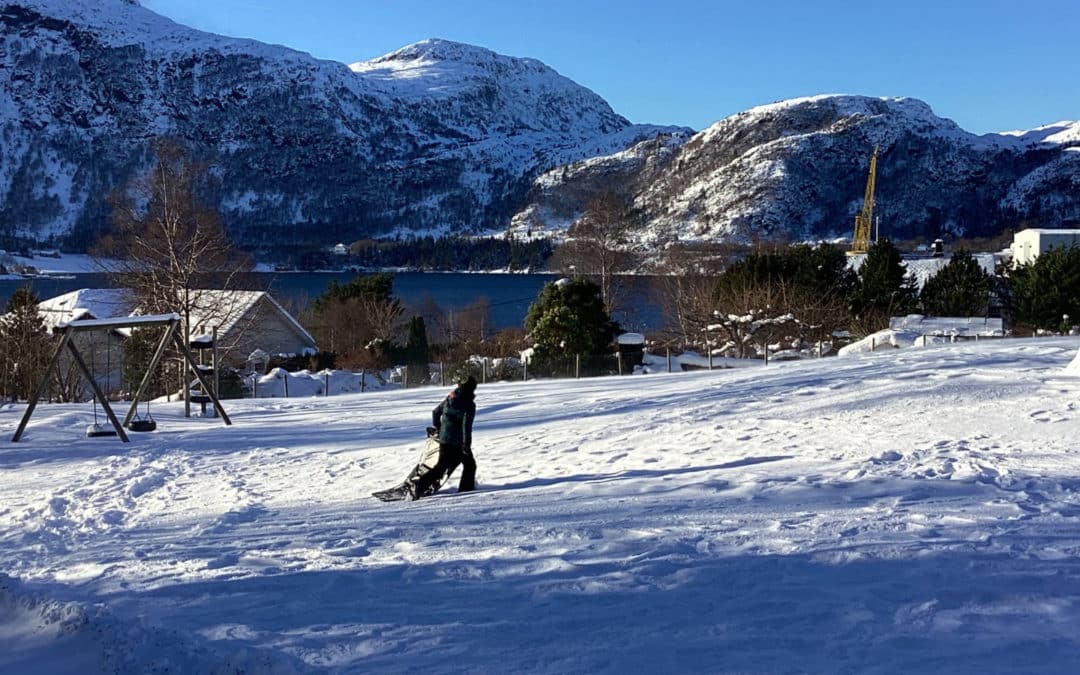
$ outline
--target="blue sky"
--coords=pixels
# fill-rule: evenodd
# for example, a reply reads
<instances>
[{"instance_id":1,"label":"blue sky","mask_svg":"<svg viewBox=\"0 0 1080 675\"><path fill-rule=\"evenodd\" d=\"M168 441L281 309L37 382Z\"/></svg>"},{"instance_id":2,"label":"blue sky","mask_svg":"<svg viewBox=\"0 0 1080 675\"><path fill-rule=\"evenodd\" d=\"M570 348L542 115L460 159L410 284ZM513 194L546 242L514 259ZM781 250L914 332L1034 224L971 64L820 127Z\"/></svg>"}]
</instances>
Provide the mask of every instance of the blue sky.
<instances>
[{"instance_id":1,"label":"blue sky","mask_svg":"<svg viewBox=\"0 0 1080 675\"><path fill-rule=\"evenodd\" d=\"M1075 31L1080 24L1080 2L1068 0L1022 2L998 0L812 1L687 0L680 2L585 0L382 0L376 1L306 0L141 0L142 5L181 23L207 31L286 45L318 57L348 63L372 58L427 37L439 37L483 46L507 55L534 57L604 97L617 112L638 123L682 124L697 129L749 107L790 97L829 93L916 97L927 101L937 113L976 133L1029 128L1065 119L1080 120L1080 87L1073 81L1080 55Z\"/></svg>"}]
</instances>

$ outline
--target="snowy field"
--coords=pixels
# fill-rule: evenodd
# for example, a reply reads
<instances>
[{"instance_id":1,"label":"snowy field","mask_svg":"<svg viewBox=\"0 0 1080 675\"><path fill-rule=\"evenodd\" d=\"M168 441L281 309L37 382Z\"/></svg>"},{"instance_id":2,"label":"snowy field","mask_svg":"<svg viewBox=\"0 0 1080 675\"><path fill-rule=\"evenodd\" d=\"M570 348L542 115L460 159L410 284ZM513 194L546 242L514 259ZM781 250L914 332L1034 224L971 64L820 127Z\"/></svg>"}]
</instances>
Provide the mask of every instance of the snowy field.
<instances>
[{"instance_id":1,"label":"snowy field","mask_svg":"<svg viewBox=\"0 0 1080 675\"><path fill-rule=\"evenodd\" d=\"M25 406L0 408L0 673L261 673L266 672L701 673L1068 673L1080 663L1080 373L1077 337L953 344L723 371L480 386L475 441L480 491L458 496L452 488L426 501L383 504L368 494L401 481L416 459L430 411L446 390L381 391L324 398L231 401L231 428L214 419L182 419L178 403L155 406L159 432L132 436L132 443L84 437L90 405L42 405L19 444L9 442Z\"/></svg>"}]
</instances>

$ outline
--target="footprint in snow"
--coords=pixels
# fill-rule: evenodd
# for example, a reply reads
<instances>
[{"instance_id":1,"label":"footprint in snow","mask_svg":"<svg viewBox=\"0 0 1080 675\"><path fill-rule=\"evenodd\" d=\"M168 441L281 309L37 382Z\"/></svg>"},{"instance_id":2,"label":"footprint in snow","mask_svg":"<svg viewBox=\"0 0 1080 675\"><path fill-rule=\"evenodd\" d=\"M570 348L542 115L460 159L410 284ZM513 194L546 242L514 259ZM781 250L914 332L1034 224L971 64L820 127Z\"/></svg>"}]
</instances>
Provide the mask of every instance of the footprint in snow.
<instances>
[{"instance_id":1,"label":"footprint in snow","mask_svg":"<svg viewBox=\"0 0 1080 675\"><path fill-rule=\"evenodd\" d=\"M893 450L886 451L872 460L873 463L877 464L892 463L900 460L904 457L900 452Z\"/></svg>"}]
</instances>

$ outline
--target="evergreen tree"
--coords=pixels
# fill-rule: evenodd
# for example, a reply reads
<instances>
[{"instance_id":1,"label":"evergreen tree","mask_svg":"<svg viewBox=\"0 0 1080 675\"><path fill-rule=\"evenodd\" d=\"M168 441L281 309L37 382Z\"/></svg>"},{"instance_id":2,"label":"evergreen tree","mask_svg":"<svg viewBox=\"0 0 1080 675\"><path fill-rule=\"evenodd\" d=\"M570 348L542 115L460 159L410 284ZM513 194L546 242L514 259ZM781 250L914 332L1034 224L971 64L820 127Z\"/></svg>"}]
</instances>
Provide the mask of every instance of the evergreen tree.
<instances>
[{"instance_id":1,"label":"evergreen tree","mask_svg":"<svg viewBox=\"0 0 1080 675\"><path fill-rule=\"evenodd\" d=\"M1006 272L1006 303L1012 319L1015 324L1033 329L1058 330L1066 323L1080 323L1080 247L1054 247L1040 254L1034 261L1019 266ZM1063 319L1067 314L1069 321Z\"/></svg>"},{"instance_id":2,"label":"evergreen tree","mask_svg":"<svg viewBox=\"0 0 1080 675\"><path fill-rule=\"evenodd\" d=\"M335 280L331 280L327 290L315 299L313 304L316 312L334 311L337 305L353 299L362 299L383 302L397 302L393 297L393 278L392 274L385 272L366 275L359 275L344 284L340 284Z\"/></svg>"},{"instance_id":3,"label":"evergreen tree","mask_svg":"<svg viewBox=\"0 0 1080 675\"><path fill-rule=\"evenodd\" d=\"M926 282L920 294L924 313L933 316L962 317L984 317L987 313L992 282L992 277L984 271L969 251L962 249L957 251L939 271Z\"/></svg>"},{"instance_id":4,"label":"evergreen tree","mask_svg":"<svg viewBox=\"0 0 1080 675\"><path fill-rule=\"evenodd\" d=\"M590 356L610 353L613 340L618 330L617 324L612 320L605 307L600 286L588 280L563 280L546 284L538 298L530 307L526 317L525 328L535 346L535 357L540 361L550 363L555 359L577 355Z\"/></svg>"},{"instance_id":5,"label":"evergreen tree","mask_svg":"<svg viewBox=\"0 0 1080 675\"><path fill-rule=\"evenodd\" d=\"M887 327L890 317L911 314L917 307L917 294L915 282L908 274L899 251L889 240L883 239L872 244L858 272L858 279L852 299L852 310L855 316L855 331L868 334Z\"/></svg>"},{"instance_id":6,"label":"evergreen tree","mask_svg":"<svg viewBox=\"0 0 1080 675\"><path fill-rule=\"evenodd\" d=\"M407 338L405 349L405 357L407 381L411 386L429 382L430 374L429 368L430 358L430 351L425 322L422 316L415 316L409 321Z\"/></svg>"},{"instance_id":7,"label":"evergreen tree","mask_svg":"<svg viewBox=\"0 0 1080 675\"><path fill-rule=\"evenodd\" d=\"M43 376L50 354L51 341L43 320L38 311L38 297L28 286L16 290L7 303L7 312L0 320L0 385L3 396L13 401L29 399Z\"/></svg>"}]
</instances>

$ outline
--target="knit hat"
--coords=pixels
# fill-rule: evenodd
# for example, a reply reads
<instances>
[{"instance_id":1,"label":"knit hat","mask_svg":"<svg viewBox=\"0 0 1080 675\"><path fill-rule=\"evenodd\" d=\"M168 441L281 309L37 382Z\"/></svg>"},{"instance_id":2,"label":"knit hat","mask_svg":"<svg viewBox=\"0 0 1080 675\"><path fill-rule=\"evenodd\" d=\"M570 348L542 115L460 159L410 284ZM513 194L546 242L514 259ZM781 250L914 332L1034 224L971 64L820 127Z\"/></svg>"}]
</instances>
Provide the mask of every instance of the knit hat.
<instances>
[{"instance_id":1,"label":"knit hat","mask_svg":"<svg viewBox=\"0 0 1080 675\"><path fill-rule=\"evenodd\" d=\"M468 377L463 379L458 382L458 388L464 392L470 394L474 393L477 386L477 381L474 376L470 375Z\"/></svg>"}]
</instances>

